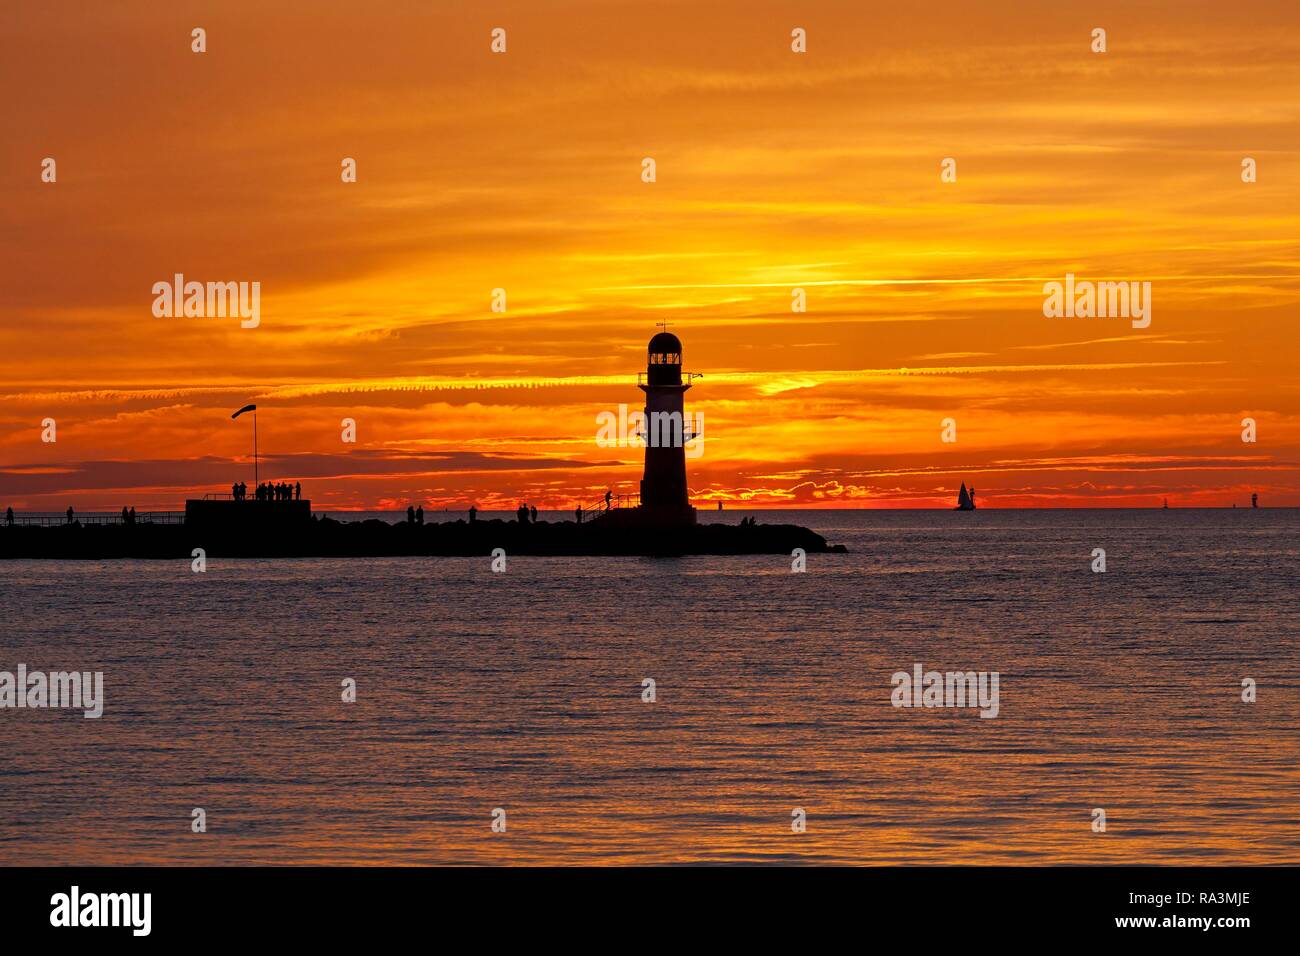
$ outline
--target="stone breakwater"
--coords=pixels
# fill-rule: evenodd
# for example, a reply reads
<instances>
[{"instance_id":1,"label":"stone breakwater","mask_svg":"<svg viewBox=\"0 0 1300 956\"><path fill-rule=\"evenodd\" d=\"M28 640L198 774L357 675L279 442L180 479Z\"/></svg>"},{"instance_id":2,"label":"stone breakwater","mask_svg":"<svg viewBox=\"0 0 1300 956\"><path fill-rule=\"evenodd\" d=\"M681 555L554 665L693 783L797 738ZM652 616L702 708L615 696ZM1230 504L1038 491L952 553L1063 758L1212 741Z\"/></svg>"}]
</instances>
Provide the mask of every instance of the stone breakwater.
<instances>
[{"instance_id":1,"label":"stone breakwater","mask_svg":"<svg viewBox=\"0 0 1300 956\"><path fill-rule=\"evenodd\" d=\"M291 528L267 528L173 525L63 525L51 527L0 527L0 559L189 559L196 548L208 556L251 557L489 556L498 548L511 555L554 556L637 556L791 554L798 548L809 554L844 552L843 545L829 545L823 536L800 526L782 524L766 525L700 524L686 527L640 528L613 527L600 520L525 523L502 520L457 521L426 524L391 524L375 519L350 523L321 517Z\"/></svg>"}]
</instances>

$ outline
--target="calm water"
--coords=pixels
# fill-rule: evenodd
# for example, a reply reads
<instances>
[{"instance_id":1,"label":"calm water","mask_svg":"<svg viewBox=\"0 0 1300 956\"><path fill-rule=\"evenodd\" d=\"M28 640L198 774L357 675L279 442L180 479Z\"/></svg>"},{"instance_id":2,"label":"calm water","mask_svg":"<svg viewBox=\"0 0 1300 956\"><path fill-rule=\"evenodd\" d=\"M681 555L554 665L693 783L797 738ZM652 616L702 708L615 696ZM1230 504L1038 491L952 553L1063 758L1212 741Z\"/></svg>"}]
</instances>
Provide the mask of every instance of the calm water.
<instances>
[{"instance_id":1,"label":"calm water","mask_svg":"<svg viewBox=\"0 0 1300 956\"><path fill-rule=\"evenodd\" d=\"M510 558L507 574L491 574L486 559L214 560L205 575L173 562L0 562L4 610L0 668L104 670L107 704L101 720L53 710L0 710L0 863L472 863L477 862L1300 863L1300 596L1300 511L1235 511L839 512L759 513L759 521L801 521L851 549L848 555L811 556L805 575L780 556L676 559ZM927 668L1000 672L1000 716L981 720L974 710L892 708L890 674L919 662ZM192 808L207 810L208 833L190 833ZM1258 681L1258 703L1241 702L1242 677ZM357 680L358 702L341 703L341 679ZM1091 832L1091 808L1106 808L1107 833ZM1094 547L1106 548L1108 573L1090 572ZM790 833L794 807L807 810L807 833ZM490 832L494 807L506 808L508 832ZM657 702L641 702L644 677L657 681ZM703 517L738 522L740 511Z\"/></svg>"}]
</instances>

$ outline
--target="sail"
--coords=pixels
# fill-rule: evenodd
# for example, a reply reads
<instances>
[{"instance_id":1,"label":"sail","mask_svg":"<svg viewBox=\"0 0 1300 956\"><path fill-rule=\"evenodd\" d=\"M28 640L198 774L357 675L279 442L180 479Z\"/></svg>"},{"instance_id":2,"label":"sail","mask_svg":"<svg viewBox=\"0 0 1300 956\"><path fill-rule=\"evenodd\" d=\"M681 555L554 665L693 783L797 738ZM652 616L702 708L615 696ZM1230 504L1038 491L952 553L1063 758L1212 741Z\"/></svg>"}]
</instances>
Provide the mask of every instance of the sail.
<instances>
[{"instance_id":1,"label":"sail","mask_svg":"<svg viewBox=\"0 0 1300 956\"><path fill-rule=\"evenodd\" d=\"M973 506L964 482L962 482L960 489L957 507L960 510L971 510Z\"/></svg>"}]
</instances>

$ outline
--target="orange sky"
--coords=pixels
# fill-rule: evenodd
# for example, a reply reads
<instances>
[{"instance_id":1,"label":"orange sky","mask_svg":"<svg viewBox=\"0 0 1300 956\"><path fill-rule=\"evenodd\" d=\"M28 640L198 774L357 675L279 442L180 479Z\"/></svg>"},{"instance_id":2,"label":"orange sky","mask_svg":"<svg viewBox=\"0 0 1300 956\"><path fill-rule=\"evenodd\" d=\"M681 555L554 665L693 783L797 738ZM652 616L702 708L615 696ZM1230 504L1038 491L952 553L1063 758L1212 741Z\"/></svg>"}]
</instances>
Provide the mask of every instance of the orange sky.
<instances>
[{"instance_id":1,"label":"orange sky","mask_svg":"<svg viewBox=\"0 0 1300 956\"><path fill-rule=\"evenodd\" d=\"M318 507L571 505L637 486L637 450L596 447L596 414L636 402L646 342L661 320L684 340L686 369L706 374L686 398L706 418L706 452L688 466L695 503L839 507L950 506L960 480L977 486L984 507L1233 504L1300 505L1296 306L1300 300L1300 9L1292 2L979 3L559 2L48 3L0 8L0 185L0 503L22 509L179 508L185 497L252 479L248 420L228 417L245 402L257 402L264 476L299 481ZM1141 331L1124 319L1044 318L1043 283L1065 276L1152 282L1153 322ZM152 287L180 271L189 279L262 283L260 327L220 318L154 318ZM357 159L358 183L340 182L341 158ZM208 53L190 52L193 27L208 30ZM792 28L807 29L808 53L790 52ZM1108 53L1090 52L1092 28L1107 29ZM507 29L507 53L491 54L489 32ZM942 158L957 159L958 182L940 182ZM42 158L57 159L57 183L40 182ZM957 443L940 442L941 419L957 420ZM641 182L641 158L657 160L657 183ZM358 443L341 442L342 418L357 420ZM808 291L808 312L790 311L793 287ZM1240 421L1256 419L1259 442L1242 443ZM1258 183L1240 181L1245 156L1258 161ZM495 287L507 289L506 313L488 308ZM45 417L57 420L57 443L40 441Z\"/></svg>"}]
</instances>

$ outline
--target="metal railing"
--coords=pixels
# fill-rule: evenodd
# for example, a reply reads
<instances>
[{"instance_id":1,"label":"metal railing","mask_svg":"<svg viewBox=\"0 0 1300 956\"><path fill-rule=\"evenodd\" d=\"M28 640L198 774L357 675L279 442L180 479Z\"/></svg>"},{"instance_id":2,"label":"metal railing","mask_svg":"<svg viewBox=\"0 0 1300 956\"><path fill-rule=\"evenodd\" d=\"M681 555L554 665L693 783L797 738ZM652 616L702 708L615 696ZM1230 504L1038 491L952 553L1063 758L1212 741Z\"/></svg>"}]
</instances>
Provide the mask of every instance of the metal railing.
<instances>
[{"instance_id":1,"label":"metal railing","mask_svg":"<svg viewBox=\"0 0 1300 956\"><path fill-rule=\"evenodd\" d=\"M607 508L606 501L603 496L593 504L582 506L583 520L593 520L610 510L639 507L641 498L639 494L624 494L612 495Z\"/></svg>"},{"instance_id":2,"label":"metal railing","mask_svg":"<svg viewBox=\"0 0 1300 956\"><path fill-rule=\"evenodd\" d=\"M690 386L695 378L704 378L704 373L686 372L682 372L681 375L684 385ZM638 386L648 384L648 372L638 372L637 382Z\"/></svg>"},{"instance_id":3,"label":"metal railing","mask_svg":"<svg viewBox=\"0 0 1300 956\"><path fill-rule=\"evenodd\" d=\"M38 526L47 527L64 526L69 524L66 514L15 514L12 526ZM130 523L130 519L124 519L120 513L96 513L78 514L74 512L72 523L87 526L125 525ZM140 512L135 515L135 524L176 525L184 523L184 512ZM0 526L8 525L7 521L0 519Z\"/></svg>"},{"instance_id":4,"label":"metal railing","mask_svg":"<svg viewBox=\"0 0 1300 956\"><path fill-rule=\"evenodd\" d=\"M690 416L684 414L681 429L681 445L676 442L676 428L671 425L666 431L661 427L655 437L660 440L658 444L652 444L648 425L639 427L629 438L635 439L637 447L681 447L703 435L703 431L698 432L694 431L694 423L688 420Z\"/></svg>"},{"instance_id":5,"label":"metal railing","mask_svg":"<svg viewBox=\"0 0 1300 956\"><path fill-rule=\"evenodd\" d=\"M256 501L263 501L283 503L289 501L298 501L304 499L298 498L277 498L273 497L259 498L256 497L256 489L241 498L236 498L232 493L205 493L202 500L207 501L247 501L251 502Z\"/></svg>"}]
</instances>

